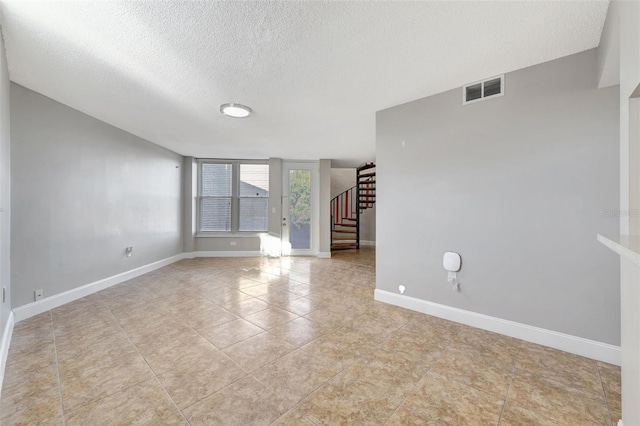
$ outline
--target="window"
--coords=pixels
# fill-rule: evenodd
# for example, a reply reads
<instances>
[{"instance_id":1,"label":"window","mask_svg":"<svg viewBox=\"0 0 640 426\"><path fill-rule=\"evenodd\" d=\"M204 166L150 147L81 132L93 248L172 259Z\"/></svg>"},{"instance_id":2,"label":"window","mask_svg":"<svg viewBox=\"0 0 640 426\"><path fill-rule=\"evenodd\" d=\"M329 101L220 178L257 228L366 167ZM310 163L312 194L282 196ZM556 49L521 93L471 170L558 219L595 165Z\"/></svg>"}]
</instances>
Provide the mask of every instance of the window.
<instances>
[{"instance_id":1,"label":"window","mask_svg":"<svg viewBox=\"0 0 640 426\"><path fill-rule=\"evenodd\" d=\"M198 224L198 232L206 233L211 232L266 232L268 228L269 172L269 164L258 162L228 161L203 161L199 163Z\"/></svg>"},{"instance_id":2,"label":"window","mask_svg":"<svg viewBox=\"0 0 640 426\"><path fill-rule=\"evenodd\" d=\"M487 80L466 85L463 88L463 104L474 102L490 98L504 95L504 75L488 78Z\"/></svg>"}]
</instances>

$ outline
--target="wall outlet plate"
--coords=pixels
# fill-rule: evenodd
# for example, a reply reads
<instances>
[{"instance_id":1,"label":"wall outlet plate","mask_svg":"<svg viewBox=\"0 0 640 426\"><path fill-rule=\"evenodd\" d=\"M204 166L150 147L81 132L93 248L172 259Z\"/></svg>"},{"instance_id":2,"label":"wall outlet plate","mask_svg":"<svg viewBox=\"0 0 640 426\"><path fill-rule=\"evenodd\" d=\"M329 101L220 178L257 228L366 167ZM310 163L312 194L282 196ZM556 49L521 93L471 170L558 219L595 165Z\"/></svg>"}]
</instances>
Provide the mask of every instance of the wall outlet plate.
<instances>
[{"instance_id":1,"label":"wall outlet plate","mask_svg":"<svg viewBox=\"0 0 640 426\"><path fill-rule=\"evenodd\" d=\"M39 289L34 291L34 297L35 301L41 300L43 297L43 289Z\"/></svg>"}]
</instances>

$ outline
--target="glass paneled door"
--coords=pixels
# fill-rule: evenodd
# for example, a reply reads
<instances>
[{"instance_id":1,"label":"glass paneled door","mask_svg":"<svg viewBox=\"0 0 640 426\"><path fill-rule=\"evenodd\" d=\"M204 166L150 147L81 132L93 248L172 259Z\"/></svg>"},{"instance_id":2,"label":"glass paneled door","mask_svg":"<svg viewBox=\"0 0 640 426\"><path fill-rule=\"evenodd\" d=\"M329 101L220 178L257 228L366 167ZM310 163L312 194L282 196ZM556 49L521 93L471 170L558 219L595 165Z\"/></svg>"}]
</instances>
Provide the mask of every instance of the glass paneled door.
<instances>
[{"instance_id":1,"label":"glass paneled door","mask_svg":"<svg viewBox=\"0 0 640 426\"><path fill-rule=\"evenodd\" d=\"M317 209L318 162L288 162L284 161L283 166L283 202L282 209L283 213L282 224L282 249L283 255L317 255L318 214Z\"/></svg>"}]
</instances>

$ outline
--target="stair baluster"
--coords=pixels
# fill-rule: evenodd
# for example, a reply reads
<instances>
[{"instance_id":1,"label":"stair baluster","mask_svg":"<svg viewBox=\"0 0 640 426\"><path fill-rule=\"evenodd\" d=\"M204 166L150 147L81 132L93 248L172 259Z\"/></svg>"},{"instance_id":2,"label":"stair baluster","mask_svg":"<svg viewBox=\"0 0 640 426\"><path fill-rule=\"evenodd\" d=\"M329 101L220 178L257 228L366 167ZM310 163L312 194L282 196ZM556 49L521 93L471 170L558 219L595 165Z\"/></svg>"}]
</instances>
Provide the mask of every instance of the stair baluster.
<instances>
[{"instance_id":1,"label":"stair baluster","mask_svg":"<svg viewBox=\"0 0 640 426\"><path fill-rule=\"evenodd\" d=\"M356 185L348 189L335 197L331 201L331 249L339 249L360 248L360 219L363 211L374 206L375 202L375 163L365 163L356 169ZM361 173L366 170L366 173Z\"/></svg>"}]
</instances>

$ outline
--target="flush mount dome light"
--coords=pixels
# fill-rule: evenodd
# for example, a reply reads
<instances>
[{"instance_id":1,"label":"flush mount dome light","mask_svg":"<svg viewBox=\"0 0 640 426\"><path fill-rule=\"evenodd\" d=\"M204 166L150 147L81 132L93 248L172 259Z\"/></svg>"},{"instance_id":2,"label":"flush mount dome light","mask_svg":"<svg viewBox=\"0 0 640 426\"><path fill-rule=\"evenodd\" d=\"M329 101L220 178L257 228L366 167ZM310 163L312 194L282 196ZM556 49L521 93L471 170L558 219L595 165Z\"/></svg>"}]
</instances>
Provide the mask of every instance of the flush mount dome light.
<instances>
[{"instance_id":1,"label":"flush mount dome light","mask_svg":"<svg viewBox=\"0 0 640 426\"><path fill-rule=\"evenodd\" d=\"M252 112L251 108L247 107L247 106L235 103L227 103L220 106L220 111L223 115L235 118L245 118L250 116Z\"/></svg>"}]
</instances>

